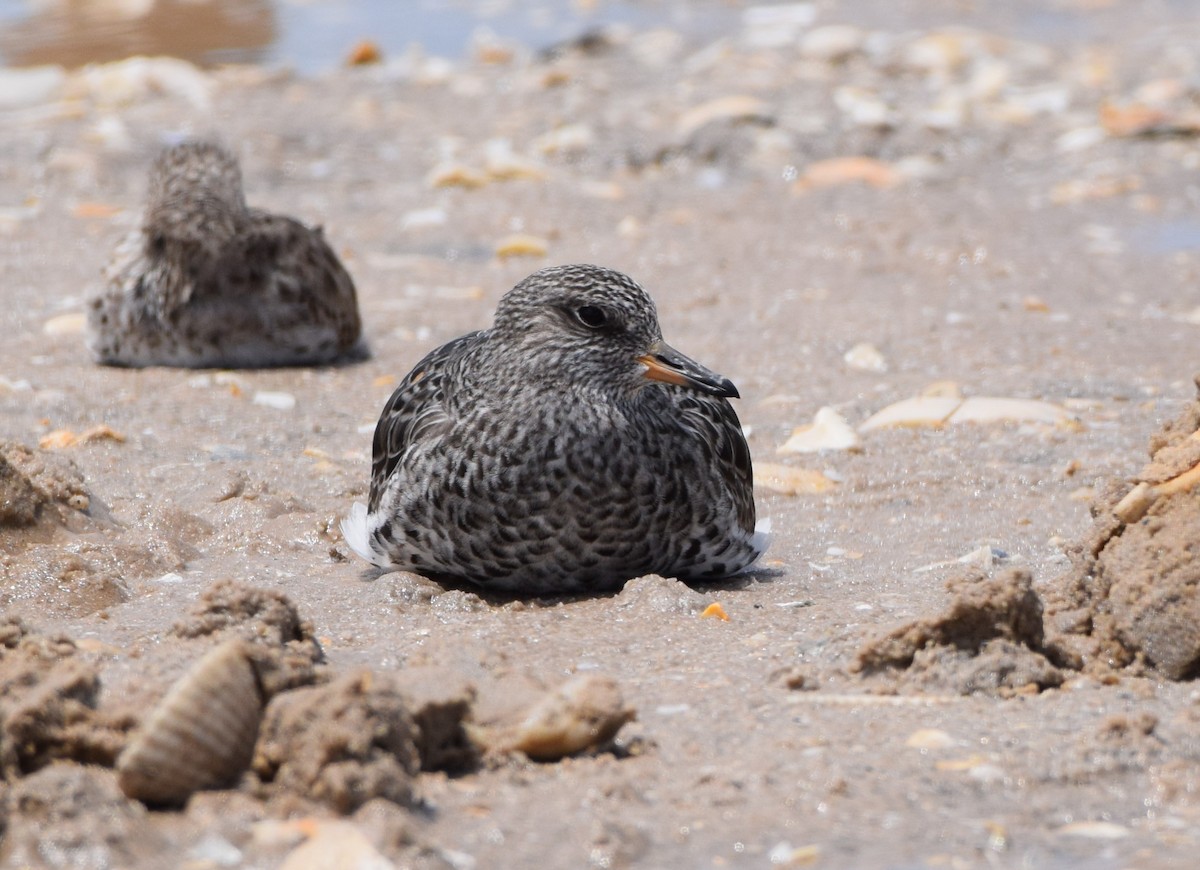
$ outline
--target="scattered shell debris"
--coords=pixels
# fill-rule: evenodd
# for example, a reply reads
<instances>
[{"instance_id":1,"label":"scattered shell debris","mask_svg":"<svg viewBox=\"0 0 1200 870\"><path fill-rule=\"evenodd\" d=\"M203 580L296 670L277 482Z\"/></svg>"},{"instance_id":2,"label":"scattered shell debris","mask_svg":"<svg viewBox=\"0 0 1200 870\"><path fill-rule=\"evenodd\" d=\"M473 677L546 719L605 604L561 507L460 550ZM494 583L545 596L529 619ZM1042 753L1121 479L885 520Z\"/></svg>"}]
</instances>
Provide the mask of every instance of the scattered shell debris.
<instances>
[{"instance_id":1,"label":"scattered shell debris","mask_svg":"<svg viewBox=\"0 0 1200 870\"><path fill-rule=\"evenodd\" d=\"M1107 849L1113 862L1159 853L1187 865L1194 780L1184 750L1196 724L1186 682L1200 673L1193 552L1200 451L1173 429L1156 436L1151 467L1130 481L1099 485L1114 459L1099 452L1137 413L1160 414L1171 376L1145 361L1180 351L1179 321L1200 323L1185 293L1142 297L1134 270L1112 259L1158 241L1138 237L1186 217L1178 178L1196 168L1200 121L1188 33L1108 26L1157 14L1106 2L1065 2L1054 14L1085 23L1086 43L1006 35L985 4L971 4L975 28L930 28L900 12L868 28L839 23L839 2L735 7L735 26L700 45L665 26L647 34L627 25L587 34L535 55L481 31L458 61L414 49L385 59L372 39L336 50L341 66L317 76L240 64L207 69L169 58L0 71L0 103L13 156L0 202L0 238L11 247L15 300L35 300L43 273L67 295L14 309L20 325L0 388L16 429L58 451L27 451L42 471L0 456L1 574L32 564L22 542L62 541L62 588L75 587L89 562L119 574L143 561L89 541L111 504L118 544L151 530L157 546L182 553L130 579L139 593L179 602L209 575L236 564L309 597L326 558L329 505L345 498L349 477L315 485L314 470L367 468L380 368L253 375L185 374L172 378L212 423L258 413L267 382L306 402L288 441L233 449L219 433L197 437L213 466L242 465L251 481L215 500L212 484L157 514L139 499L143 459L160 491L176 496L179 437L162 372L89 372L86 385L68 380L82 360L76 295L98 265L20 264L25 251L89 248L135 221L127 181L146 149L215 116L246 158L308 184L296 193L341 245L357 245L364 291L402 360L484 320L462 300L489 297L522 256L578 258L606 250L653 265L647 279L712 309L661 309L682 328L737 310L847 316L835 337L798 330L780 369L836 347L828 376L773 381L798 395L787 407L751 406L758 450L828 400L858 424L891 381L938 370L938 353L955 354L953 374L968 377L975 340L995 351L996 391L1091 390L1102 405L966 398L951 384L862 428L1002 422L1039 434L1095 420L1096 439L1071 439L1082 465L1064 495L1062 438L989 441L972 459L1046 488L1029 494L1077 515L1075 499L1094 498L1095 535L1065 544L1072 574L1034 582L1044 613L1008 573L951 589L945 609L922 619L928 576L894 569L932 559L927 547L886 554L856 534L840 503L778 505L806 534L776 542L786 585L738 587L734 625L696 625L712 600L674 580L642 577L600 602L494 604L475 598L487 621L581 625L595 607L607 632L679 623L667 646L620 665L622 686L661 714L644 729L666 759L693 759L665 772L648 757L628 765L647 788L630 791L620 752L544 769L503 758L483 776L425 777L399 761L434 733L401 686L368 715L360 692L309 695L272 751L313 764L223 793L194 793L185 814L149 813L120 794L112 766L133 725L86 732L108 701L96 681L147 664L158 649L203 648L224 639L184 633L132 641L120 607L94 617L70 656L58 638L18 638L0 622L0 659L58 655L37 704L0 704L5 724L5 856L20 865L76 848L98 866L149 866L136 850L151 842L190 866L486 866L528 858L513 833L528 801L583 800L591 812L556 814L542 841L553 864L648 866L670 859L793 866L886 863L914 811L904 792L951 807L938 839L919 830L901 850L918 865ZM701 635L767 655L829 660L892 609L915 620L874 647L882 669L859 686L809 679L771 705L779 687L722 689L748 670L675 663ZM472 674L517 667L519 651L419 626L392 646L368 639L369 624L348 610L322 629L322 642L348 660L390 659L366 680L377 688L427 654L460 653ZM948 554L996 538L1044 568L1046 538L1064 515L1021 507L1020 527L964 528L947 510L906 501L934 463L902 456L918 474L885 494L895 518L946 526ZM1152 708L1176 733L1097 755L1077 726L1110 704ZM1062 259L1094 258L1096 312L1082 310L1079 289L1024 250L1050 214L1065 229ZM526 735L532 753L599 749L587 712L556 715L551 697ZM579 630L539 639L536 681L607 666ZM69 404L94 387L139 449L63 450L91 439ZM859 432L820 411L780 446L780 453L860 449ZM767 498L830 490L839 475L760 463L756 477ZM1063 799L1079 821L1027 813L991 822L988 807L1018 784L1024 794ZM731 221L762 245L761 275L700 248ZM416 730L392 747L339 758L332 749L382 725L409 709ZM1195 266L1191 247L1144 257L1146 287L1171 288ZM1125 364L1079 379L1104 317L1117 324ZM753 825L786 790L818 814L765 838ZM386 599L387 582L349 580L357 608L383 615L425 606ZM427 792L434 814L381 832L371 812ZM869 514L885 456L869 455L842 495ZM785 776L775 777L728 725L766 726ZM367 392L360 407L324 416L324 391L354 382ZM984 574L995 570L997 551L986 545L937 567ZM908 305L902 322L872 321L865 306L890 289ZM729 278L774 281L777 262L792 256L811 268L777 283L775 296ZM1060 695L1014 701L962 697L965 692L1010 697L1050 685L1083 662ZM272 633L272 621L228 606L229 632ZM876 822L873 839L844 837L851 804ZM475 707L467 691L444 703L456 725ZM873 611L855 609L846 585L867 582ZM376 199L390 205L388 227L360 218ZM532 245L496 239L529 227L547 234ZM604 704L610 723L633 715L621 699ZM715 807L731 806L739 824L714 828ZM346 822L320 817L355 807L361 794L375 795ZM1016 197L1031 221L1006 233ZM420 297L395 299L387 283L420 287ZM668 810L699 806L681 831ZM837 378L858 384L853 399L837 395ZM890 356L852 347L868 335ZM40 523L61 507L67 531ZM707 716L729 694L727 723ZM683 691L663 698L664 680L680 677ZM293 108L311 107L324 121L315 127ZM1056 759L1075 753L1087 761L1059 770ZM438 320L411 317L425 304L440 311ZM919 497L949 495L940 480ZM229 393L197 395L186 383Z\"/></svg>"},{"instance_id":2,"label":"scattered shell debris","mask_svg":"<svg viewBox=\"0 0 1200 870\"><path fill-rule=\"evenodd\" d=\"M810 453L828 450L840 450L857 451L862 449L862 439L841 414L831 407L821 407L814 417L813 423L796 428L788 439L776 450L778 454L799 453Z\"/></svg>"}]
</instances>

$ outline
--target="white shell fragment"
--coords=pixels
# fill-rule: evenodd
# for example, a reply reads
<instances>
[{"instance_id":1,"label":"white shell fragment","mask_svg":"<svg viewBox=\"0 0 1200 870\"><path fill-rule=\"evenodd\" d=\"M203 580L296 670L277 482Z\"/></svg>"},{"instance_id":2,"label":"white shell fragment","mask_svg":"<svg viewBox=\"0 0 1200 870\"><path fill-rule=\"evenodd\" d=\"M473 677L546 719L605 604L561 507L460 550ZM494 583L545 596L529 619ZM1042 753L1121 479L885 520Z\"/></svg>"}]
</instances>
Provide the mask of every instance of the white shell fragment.
<instances>
[{"instance_id":1,"label":"white shell fragment","mask_svg":"<svg viewBox=\"0 0 1200 870\"><path fill-rule=\"evenodd\" d=\"M209 652L178 681L148 717L119 758L116 767L120 789L128 797L153 805L180 805L195 791L232 784L251 762L264 705L258 678L242 641L228 641Z\"/></svg>"},{"instance_id":2,"label":"white shell fragment","mask_svg":"<svg viewBox=\"0 0 1200 870\"><path fill-rule=\"evenodd\" d=\"M1100 840L1109 840L1122 839L1130 835L1130 829L1119 824L1105 821L1081 821L1065 825L1057 829L1056 833L1064 835Z\"/></svg>"},{"instance_id":3,"label":"white shell fragment","mask_svg":"<svg viewBox=\"0 0 1200 870\"><path fill-rule=\"evenodd\" d=\"M812 423L795 429L787 441L777 449L777 453L807 453L828 450L861 450L861 438L840 414L831 407L823 407L817 411Z\"/></svg>"},{"instance_id":4,"label":"white shell fragment","mask_svg":"<svg viewBox=\"0 0 1200 870\"><path fill-rule=\"evenodd\" d=\"M888 371L888 364L882 353L873 345L865 342L857 344L845 353L843 359L850 368L863 371L882 373Z\"/></svg>"},{"instance_id":5,"label":"white shell fragment","mask_svg":"<svg viewBox=\"0 0 1200 870\"><path fill-rule=\"evenodd\" d=\"M681 139L687 139L707 124L717 121L735 121L767 118L770 111L766 102L756 97L745 95L732 95L711 100L684 112L680 117L676 125L677 133Z\"/></svg>"},{"instance_id":6,"label":"white shell fragment","mask_svg":"<svg viewBox=\"0 0 1200 870\"><path fill-rule=\"evenodd\" d=\"M859 428L860 433L877 429L906 427L910 428L927 427L937 427L943 425L963 401L955 398L937 396L918 396L897 402L884 408L867 419Z\"/></svg>"},{"instance_id":7,"label":"white shell fragment","mask_svg":"<svg viewBox=\"0 0 1200 870\"><path fill-rule=\"evenodd\" d=\"M859 428L860 433L883 428L912 427L940 427L946 424L977 423L981 424L1011 422L1040 424L1052 426L1070 426L1073 419L1065 409L1058 405L1042 401L997 397L972 397L965 400L948 396L919 396L897 402L884 408L866 420Z\"/></svg>"},{"instance_id":8,"label":"white shell fragment","mask_svg":"<svg viewBox=\"0 0 1200 870\"><path fill-rule=\"evenodd\" d=\"M1067 423L1070 418L1067 412L1059 406L1042 401L993 397L973 397L967 399L954 411L949 420L950 424L965 423L1024 422L1057 425Z\"/></svg>"},{"instance_id":9,"label":"white shell fragment","mask_svg":"<svg viewBox=\"0 0 1200 870\"><path fill-rule=\"evenodd\" d=\"M50 336L71 335L81 334L84 330L86 322L86 315L82 312L72 312L51 317L43 323L43 334Z\"/></svg>"},{"instance_id":10,"label":"white shell fragment","mask_svg":"<svg viewBox=\"0 0 1200 870\"><path fill-rule=\"evenodd\" d=\"M945 731L934 728L922 728L911 733L905 742L905 746L923 750L953 748L956 744L954 738Z\"/></svg>"},{"instance_id":11,"label":"white shell fragment","mask_svg":"<svg viewBox=\"0 0 1200 870\"><path fill-rule=\"evenodd\" d=\"M284 411L295 409L296 397L290 393L281 391L256 391L253 398L254 404Z\"/></svg>"}]
</instances>

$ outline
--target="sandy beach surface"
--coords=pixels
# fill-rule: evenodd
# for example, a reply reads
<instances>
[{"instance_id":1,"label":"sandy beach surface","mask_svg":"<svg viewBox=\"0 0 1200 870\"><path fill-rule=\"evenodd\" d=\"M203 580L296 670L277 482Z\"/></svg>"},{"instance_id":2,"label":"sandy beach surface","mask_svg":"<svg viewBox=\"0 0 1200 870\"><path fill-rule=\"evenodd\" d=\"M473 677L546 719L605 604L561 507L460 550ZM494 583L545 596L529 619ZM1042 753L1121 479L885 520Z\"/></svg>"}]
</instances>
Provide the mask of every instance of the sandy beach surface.
<instances>
[{"instance_id":1,"label":"sandy beach surface","mask_svg":"<svg viewBox=\"0 0 1200 870\"><path fill-rule=\"evenodd\" d=\"M1200 19L1188 3L1023 2L993 12L959 3L826 3L740 8L726 35L700 39L668 27L611 29L537 53L493 37L451 62L414 49L312 75L254 66L199 67L166 58L0 72L0 249L4 335L0 348L0 862L9 867L439 867L1194 868L1200 848L1200 498L1190 487L1200 455L1195 376L1200 366ZM538 267L591 261L629 273L655 297L666 341L734 381L756 468L758 514L771 520L774 544L753 574L693 589L668 578L638 578L613 595L517 601L370 568L346 547L337 523L367 492L373 424L396 383L429 349L489 322L500 294ZM240 157L249 203L320 225L356 282L370 358L332 367L230 371L97 367L84 348L83 303L118 241L139 222L149 164L165 143L215 135ZM131 750L163 696L217 648L232 665L189 683L188 727L211 729L250 666L257 695L219 787L184 791L174 808L128 797Z\"/></svg>"}]
</instances>

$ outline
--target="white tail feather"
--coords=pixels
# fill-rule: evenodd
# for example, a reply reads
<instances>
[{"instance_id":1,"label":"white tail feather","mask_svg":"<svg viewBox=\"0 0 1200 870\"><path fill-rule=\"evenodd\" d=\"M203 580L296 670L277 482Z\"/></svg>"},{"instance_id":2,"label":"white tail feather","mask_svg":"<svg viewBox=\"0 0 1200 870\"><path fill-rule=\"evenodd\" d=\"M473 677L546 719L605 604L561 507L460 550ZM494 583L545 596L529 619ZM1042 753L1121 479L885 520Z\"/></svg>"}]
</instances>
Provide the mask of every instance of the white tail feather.
<instances>
[{"instance_id":1,"label":"white tail feather","mask_svg":"<svg viewBox=\"0 0 1200 870\"><path fill-rule=\"evenodd\" d=\"M768 517L760 519L756 522L754 533L751 539L751 544L757 552L756 562L766 552L769 546L771 538L771 519Z\"/></svg>"},{"instance_id":2,"label":"white tail feather","mask_svg":"<svg viewBox=\"0 0 1200 870\"><path fill-rule=\"evenodd\" d=\"M373 564L379 565L380 557L372 545L368 511L365 504L356 502L352 506L350 513L340 524L340 528L347 545L357 554Z\"/></svg>"}]
</instances>

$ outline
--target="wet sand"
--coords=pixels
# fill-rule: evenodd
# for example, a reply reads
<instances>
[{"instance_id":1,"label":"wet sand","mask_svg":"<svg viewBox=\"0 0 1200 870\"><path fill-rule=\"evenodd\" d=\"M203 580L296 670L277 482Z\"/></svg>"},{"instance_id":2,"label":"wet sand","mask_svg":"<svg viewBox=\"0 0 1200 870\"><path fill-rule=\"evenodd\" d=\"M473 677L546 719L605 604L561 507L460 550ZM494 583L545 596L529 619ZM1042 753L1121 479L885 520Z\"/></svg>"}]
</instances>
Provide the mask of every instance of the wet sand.
<instances>
[{"instance_id":1,"label":"wet sand","mask_svg":"<svg viewBox=\"0 0 1200 870\"><path fill-rule=\"evenodd\" d=\"M8 866L200 866L321 866L322 847L419 867L560 866L637 867L1191 867L1200 844L1200 714L1188 635L1173 633L1197 602L1186 549L1195 495L1166 495L1114 539L1112 511L1137 476L1160 488L1196 461L1160 452L1191 437L1186 421L1157 439L1154 468L1143 470L1150 436L1185 411L1196 395L1200 246L1195 180L1200 161L1194 52L1200 23L1181 8L1072 10L1085 36L1039 43L996 20L994 30L943 29L927 18L835 30L851 13L828 4L811 23L747 24L723 42L695 45L666 30L621 34L538 58L498 43L455 65L412 54L311 79L260 69L125 64L23 80L1 109L0 242L7 330L0 352L0 433L15 471L0 478L22 501L0 527L0 608L22 622L2 625L4 860ZM368 569L342 542L337 522L368 488L371 428L396 381L430 348L487 323L501 293L540 265L584 261L625 270L655 296L667 341L735 381L756 465L775 483L756 492L775 539L758 571L734 582L689 590L665 578L634 581L616 595L516 602ZM371 358L341 367L230 372L95 367L82 346L83 299L118 240L136 223L148 165L165 140L216 133L240 156L250 203L321 225L356 281ZM321 649L272 686L260 754L237 786L195 794L183 810L148 809L119 792L113 761L152 705L206 650L233 636L288 656L293 643ZM575 675L610 678L635 716L597 750L533 763L501 739L477 756L456 729L492 736ZM869 429L856 450L777 454L792 433L828 405L855 427L891 403L929 393L1050 402L1067 418ZM268 756L317 753L303 727L312 690L357 722L393 721L394 693L407 697L414 729L339 759L369 801L331 799L325 768L282 775ZM1161 563L1144 556L1163 527L1180 566L1167 571L1180 612L1145 606ZM821 473L821 486L786 494L788 469ZM205 593L224 579L242 590L214 610ZM701 616L716 601L729 619Z\"/></svg>"}]
</instances>

